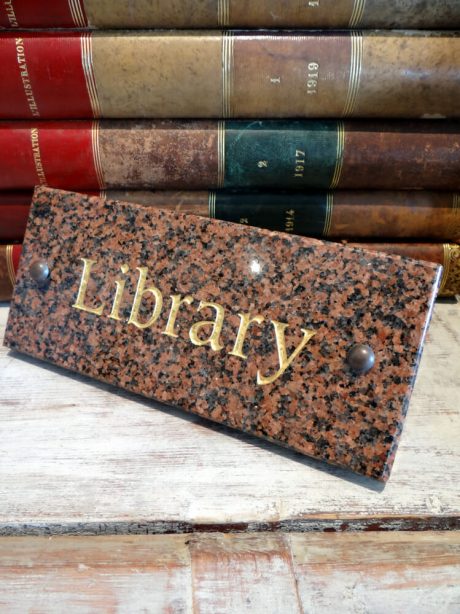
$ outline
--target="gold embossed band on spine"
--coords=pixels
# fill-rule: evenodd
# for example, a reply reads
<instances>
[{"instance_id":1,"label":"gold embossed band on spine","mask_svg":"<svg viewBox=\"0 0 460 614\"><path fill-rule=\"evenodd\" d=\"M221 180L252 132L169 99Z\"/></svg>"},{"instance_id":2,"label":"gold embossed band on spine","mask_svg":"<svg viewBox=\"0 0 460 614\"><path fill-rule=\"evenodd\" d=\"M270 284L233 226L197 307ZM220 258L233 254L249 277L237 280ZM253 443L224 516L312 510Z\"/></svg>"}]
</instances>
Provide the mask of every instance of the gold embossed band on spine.
<instances>
[{"instance_id":1,"label":"gold embossed band on spine","mask_svg":"<svg viewBox=\"0 0 460 614\"><path fill-rule=\"evenodd\" d=\"M347 98L343 112L343 116L346 117L352 115L355 107L358 95L361 77L363 53L363 37L361 32L353 32L350 34L351 42L351 49L350 72Z\"/></svg>"},{"instance_id":2,"label":"gold embossed band on spine","mask_svg":"<svg viewBox=\"0 0 460 614\"><path fill-rule=\"evenodd\" d=\"M6 248L5 254L8 274L12 287L14 287L16 279L16 278L13 261L13 245L7 245Z\"/></svg>"},{"instance_id":3,"label":"gold embossed band on spine","mask_svg":"<svg viewBox=\"0 0 460 614\"><path fill-rule=\"evenodd\" d=\"M344 122L339 121L337 127L337 140L336 159L336 163L335 167L334 174L331 181L330 188L333 189L337 188L341 177L343 166L344 153L345 137L345 127Z\"/></svg>"},{"instance_id":4,"label":"gold embossed band on spine","mask_svg":"<svg viewBox=\"0 0 460 614\"><path fill-rule=\"evenodd\" d=\"M348 28L355 28L360 26L363 15L365 10L366 0L355 0L354 2L352 14L350 18L349 24Z\"/></svg>"},{"instance_id":5,"label":"gold embossed band on spine","mask_svg":"<svg viewBox=\"0 0 460 614\"><path fill-rule=\"evenodd\" d=\"M225 119L233 116L232 102L233 86L233 60L234 40L234 36L233 32L223 32L222 37L222 115Z\"/></svg>"},{"instance_id":6,"label":"gold embossed band on spine","mask_svg":"<svg viewBox=\"0 0 460 614\"><path fill-rule=\"evenodd\" d=\"M81 28L86 27L87 23L83 9L81 5L80 0L68 0L70 12L75 26Z\"/></svg>"},{"instance_id":7,"label":"gold embossed band on spine","mask_svg":"<svg viewBox=\"0 0 460 614\"><path fill-rule=\"evenodd\" d=\"M221 120L218 123L218 137L217 141L218 153L218 187L220 188L224 187L225 175L225 121Z\"/></svg>"},{"instance_id":8,"label":"gold embossed band on spine","mask_svg":"<svg viewBox=\"0 0 460 614\"><path fill-rule=\"evenodd\" d=\"M450 265L450 244L443 244L443 272L439 288L439 294L443 293L449 273Z\"/></svg>"},{"instance_id":9,"label":"gold embossed band on spine","mask_svg":"<svg viewBox=\"0 0 460 614\"><path fill-rule=\"evenodd\" d=\"M228 27L230 24L230 0L218 0L218 26L223 27Z\"/></svg>"},{"instance_id":10,"label":"gold embossed band on spine","mask_svg":"<svg viewBox=\"0 0 460 614\"><path fill-rule=\"evenodd\" d=\"M330 233L332 216L333 204L333 196L332 192L327 194L326 209L326 213L323 234L324 237L328 237Z\"/></svg>"},{"instance_id":11,"label":"gold embossed band on spine","mask_svg":"<svg viewBox=\"0 0 460 614\"><path fill-rule=\"evenodd\" d=\"M93 114L94 117L98 117L102 116L99 100L93 67L92 42L92 33L85 33L81 35L81 46L82 64L85 76L87 88Z\"/></svg>"},{"instance_id":12,"label":"gold embossed band on spine","mask_svg":"<svg viewBox=\"0 0 460 614\"><path fill-rule=\"evenodd\" d=\"M208 213L209 217L215 219L216 217L216 192L214 191L210 191L208 195Z\"/></svg>"},{"instance_id":13,"label":"gold embossed band on spine","mask_svg":"<svg viewBox=\"0 0 460 614\"><path fill-rule=\"evenodd\" d=\"M452 244L444 244L443 247L444 252L443 263L443 273L439 289L439 295L448 296L454 296L460 292L460 245Z\"/></svg>"},{"instance_id":14,"label":"gold embossed band on spine","mask_svg":"<svg viewBox=\"0 0 460 614\"><path fill-rule=\"evenodd\" d=\"M95 120L92 124L91 132L92 150L93 156L94 166L96 173L99 186L101 189L105 187L105 185L102 166L100 154L99 129L99 121Z\"/></svg>"}]
</instances>

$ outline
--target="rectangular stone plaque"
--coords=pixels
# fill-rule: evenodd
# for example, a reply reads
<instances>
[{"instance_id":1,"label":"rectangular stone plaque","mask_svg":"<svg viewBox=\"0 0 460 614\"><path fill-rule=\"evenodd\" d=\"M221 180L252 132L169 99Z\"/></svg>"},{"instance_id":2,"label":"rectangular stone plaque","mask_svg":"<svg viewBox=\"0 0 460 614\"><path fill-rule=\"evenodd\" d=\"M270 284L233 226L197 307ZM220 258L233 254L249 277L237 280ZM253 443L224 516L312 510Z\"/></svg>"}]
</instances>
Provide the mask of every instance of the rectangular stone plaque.
<instances>
[{"instance_id":1,"label":"rectangular stone plaque","mask_svg":"<svg viewBox=\"0 0 460 614\"><path fill-rule=\"evenodd\" d=\"M31 211L4 343L13 349L271 441L304 454L380 480L388 478L408 404L441 271L436 265L245 226L37 187Z\"/></svg>"}]
</instances>

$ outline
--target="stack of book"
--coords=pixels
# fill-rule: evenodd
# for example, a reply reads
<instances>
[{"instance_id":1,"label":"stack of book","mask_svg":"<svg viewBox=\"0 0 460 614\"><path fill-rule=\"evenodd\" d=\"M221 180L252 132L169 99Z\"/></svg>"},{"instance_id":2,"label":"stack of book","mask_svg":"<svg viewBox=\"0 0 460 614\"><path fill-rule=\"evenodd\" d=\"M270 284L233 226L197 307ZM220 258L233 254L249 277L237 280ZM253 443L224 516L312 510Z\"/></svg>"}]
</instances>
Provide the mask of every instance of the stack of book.
<instances>
[{"instance_id":1,"label":"stack of book","mask_svg":"<svg viewBox=\"0 0 460 614\"><path fill-rule=\"evenodd\" d=\"M198 214L315 237L351 242L357 246L438 262L445 266L440 295L452 296L460 292L460 126L460 37L452 28L460 26L460 1L452 0L428 4L423 0L390 1L350 0L292 2L285 0L144 1L98 0L49 0L39 3L11 0L0 6L0 61L2 68L0 110L0 299L10 297L34 184L44 185Z\"/></svg>"}]
</instances>

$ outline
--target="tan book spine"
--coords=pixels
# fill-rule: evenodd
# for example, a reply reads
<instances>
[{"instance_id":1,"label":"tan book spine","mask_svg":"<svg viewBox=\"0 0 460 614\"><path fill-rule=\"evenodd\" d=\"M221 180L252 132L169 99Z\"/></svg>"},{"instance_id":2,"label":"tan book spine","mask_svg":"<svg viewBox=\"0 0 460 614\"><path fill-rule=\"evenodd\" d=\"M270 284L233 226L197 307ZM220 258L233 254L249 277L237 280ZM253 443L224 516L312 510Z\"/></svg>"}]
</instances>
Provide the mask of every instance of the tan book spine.
<instances>
[{"instance_id":1,"label":"tan book spine","mask_svg":"<svg viewBox=\"0 0 460 614\"><path fill-rule=\"evenodd\" d=\"M325 33L310 31L158 31L79 33L5 33L0 40L0 59L4 86L0 94L0 117L16 119L21 118L104 117L108 118L173 117L181 118L352 117L397 117L402 118L459 117L460 79L460 38L451 32L393 31L359 31Z\"/></svg>"},{"instance_id":2,"label":"tan book spine","mask_svg":"<svg viewBox=\"0 0 460 614\"><path fill-rule=\"evenodd\" d=\"M20 0L9 0L0 4L0 27L14 28L41 27L143 28L186 28L249 27L342 28L455 28L460 26L460 7L457 0L440 0L428 3L424 0L317 0L302 1L298 0L156 0L132 0L128 2L120 0L48 0L44 3Z\"/></svg>"}]
</instances>

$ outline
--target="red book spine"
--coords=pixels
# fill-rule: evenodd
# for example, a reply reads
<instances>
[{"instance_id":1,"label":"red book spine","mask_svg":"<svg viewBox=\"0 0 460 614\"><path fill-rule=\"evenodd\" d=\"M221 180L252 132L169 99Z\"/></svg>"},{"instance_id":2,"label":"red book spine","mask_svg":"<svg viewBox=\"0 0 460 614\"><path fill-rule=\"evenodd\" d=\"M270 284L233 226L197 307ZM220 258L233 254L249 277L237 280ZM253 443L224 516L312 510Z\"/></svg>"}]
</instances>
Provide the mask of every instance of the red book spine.
<instances>
[{"instance_id":1,"label":"red book spine","mask_svg":"<svg viewBox=\"0 0 460 614\"><path fill-rule=\"evenodd\" d=\"M33 191L0 191L0 242L11 242L22 241L26 228ZM101 191L85 191L86 194L93 196L101 196Z\"/></svg>"},{"instance_id":2,"label":"red book spine","mask_svg":"<svg viewBox=\"0 0 460 614\"><path fill-rule=\"evenodd\" d=\"M0 97L0 117L5 118L35 118L92 117L97 114L95 86L92 70L91 38L89 33L82 33L77 36L71 32L60 32L58 36L50 36L43 33L6 32L0 38L0 55L2 66L2 90L8 94ZM45 69L43 65L43 57L52 58Z\"/></svg>"},{"instance_id":3,"label":"red book spine","mask_svg":"<svg viewBox=\"0 0 460 614\"><path fill-rule=\"evenodd\" d=\"M20 124L13 122L3 122L0 132L0 169L7 169L8 177L3 176L8 185L0 186L7 189L12 186L24 189L39 185L59 185L77 190L81 189L102 187L103 182L96 145L98 140L99 126L98 122L90 120L79 120L63 123L51 121L46 123L25 122Z\"/></svg>"},{"instance_id":4,"label":"red book spine","mask_svg":"<svg viewBox=\"0 0 460 614\"><path fill-rule=\"evenodd\" d=\"M87 27L88 23L83 0L48 0L44 3L33 0L4 0L0 9L0 27L11 28L34 28L49 27L58 28L68 27L72 28L79 27Z\"/></svg>"}]
</instances>

